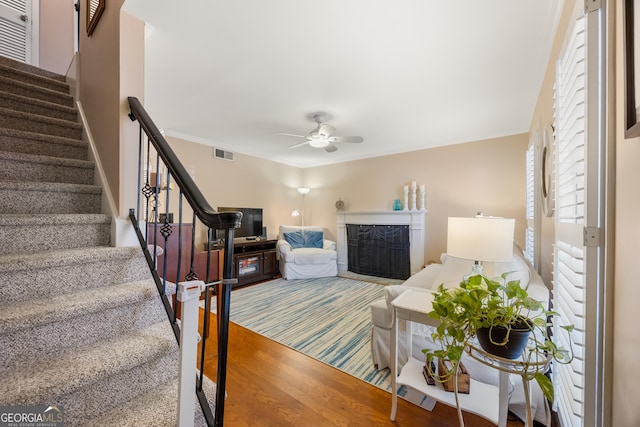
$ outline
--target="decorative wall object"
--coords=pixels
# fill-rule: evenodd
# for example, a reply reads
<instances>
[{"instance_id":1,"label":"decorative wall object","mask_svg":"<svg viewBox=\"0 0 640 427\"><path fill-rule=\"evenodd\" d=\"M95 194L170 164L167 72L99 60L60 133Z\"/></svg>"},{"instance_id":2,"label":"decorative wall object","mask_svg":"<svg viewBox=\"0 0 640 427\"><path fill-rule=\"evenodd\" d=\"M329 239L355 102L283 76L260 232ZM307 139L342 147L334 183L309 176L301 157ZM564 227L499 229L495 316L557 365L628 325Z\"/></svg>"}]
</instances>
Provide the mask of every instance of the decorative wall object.
<instances>
[{"instance_id":1,"label":"decorative wall object","mask_svg":"<svg viewBox=\"0 0 640 427\"><path fill-rule=\"evenodd\" d=\"M105 0L87 0L86 5L87 11L86 15L87 29L87 36L91 36L94 31L101 16L104 10L105 6Z\"/></svg>"},{"instance_id":2,"label":"decorative wall object","mask_svg":"<svg viewBox=\"0 0 640 427\"><path fill-rule=\"evenodd\" d=\"M554 165L553 158L554 132L552 127L550 125L544 130L543 135L540 156L540 164L541 170L540 177L541 181L540 185L541 203L543 214L548 217L552 217L554 213L555 202L554 197L555 192L554 188L553 171Z\"/></svg>"}]
</instances>

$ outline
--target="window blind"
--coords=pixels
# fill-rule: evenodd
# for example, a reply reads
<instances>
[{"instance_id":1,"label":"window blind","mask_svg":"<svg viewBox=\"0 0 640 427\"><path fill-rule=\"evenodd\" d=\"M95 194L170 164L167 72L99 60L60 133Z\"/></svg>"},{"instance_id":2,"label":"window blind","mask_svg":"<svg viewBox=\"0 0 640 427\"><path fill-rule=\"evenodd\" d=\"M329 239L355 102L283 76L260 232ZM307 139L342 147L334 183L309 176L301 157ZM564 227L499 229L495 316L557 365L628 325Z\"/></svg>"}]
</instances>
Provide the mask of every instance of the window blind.
<instances>
[{"instance_id":1,"label":"window blind","mask_svg":"<svg viewBox=\"0 0 640 427\"><path fill-rule=\"evenodd\" d=\"M530 142L526 154L526 213L527 227L525 233L525 247L524 256L534 265L535 249L535 235L534 231L535 211L535 160L536 138L534 137Z\"/></svg>"},{"instance_id":2,"label":"window blind","mask_svg":"<svg viewBox=\"0 0 640 427\"><path fill-rule=\"evenodd\" d=\"M575 329L571 336L575 358L570 365L555 364L553 368L556 391L555 405L562 426L584 426L585 326L585 302L584 248L582 238L585 214L585 95L585 32L584 17L577 21L564 51L557 63L557 74L555 91L556 145L556 234L554 249L554 309L559 313L554 324L554 338L559 345L569 349L568 335L558 326L573 324Z\"/></svg>"}]
</instances>

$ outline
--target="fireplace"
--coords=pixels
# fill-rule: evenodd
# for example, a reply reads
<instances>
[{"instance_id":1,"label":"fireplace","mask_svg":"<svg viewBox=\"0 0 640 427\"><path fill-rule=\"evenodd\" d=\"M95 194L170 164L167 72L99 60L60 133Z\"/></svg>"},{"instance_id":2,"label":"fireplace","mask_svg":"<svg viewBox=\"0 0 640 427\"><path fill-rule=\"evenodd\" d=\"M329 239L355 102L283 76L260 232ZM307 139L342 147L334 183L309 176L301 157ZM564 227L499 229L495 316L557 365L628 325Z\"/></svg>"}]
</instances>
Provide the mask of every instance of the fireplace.
<instances>
[{"instance_id":1,"label":"fireplace","mask_svg":"<svg viewBox=\"0 0 640 427\"><path fill-rule=\"evenodd\" d=\"M351 270L349 267L350 258L348 248L349 245L347 237L347 225L406 226L409 239L409 269L411 274L415 274L423 268L424 261L425 211L365 211L361 212L337 212L337 234L338 270L343 271Z\"/></svg>"},{"instance_id":2,"label":"fireplace","mask_svg":"<svg viewBox=\"0 0 640 427\"><path fill-rule=\"evenodd\" d=\"M409 226L405 225L346 224L348 255L348 269L354 273L394 279L408 279L410 275L410 259Z\"/></svg>"}]
</instances>

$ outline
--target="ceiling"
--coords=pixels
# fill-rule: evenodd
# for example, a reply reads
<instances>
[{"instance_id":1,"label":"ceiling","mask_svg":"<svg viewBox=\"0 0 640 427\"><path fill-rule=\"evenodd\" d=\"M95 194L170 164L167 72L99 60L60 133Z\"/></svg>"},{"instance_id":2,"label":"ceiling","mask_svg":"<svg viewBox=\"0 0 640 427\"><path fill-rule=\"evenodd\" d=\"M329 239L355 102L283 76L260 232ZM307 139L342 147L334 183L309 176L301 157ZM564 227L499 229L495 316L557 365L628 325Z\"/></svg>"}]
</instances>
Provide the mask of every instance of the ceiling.
<instances>
[{"instance_id":1,"label":"ceiling","mask_svg":"<svg viewBox=\"0 0 640 427\"><path fill-rule=\"evenodd\" d=\"M204 0L125 0L124 9L147 23L145 51L145 106L156 123L168 135L299 167L322 165L527 132L549 58L562 0L439 0L325 0L316 2L295 0ZM336 143L339 149L332 153L306 145L299 148L288 148L305 140L277 133L307 134L316 126L310 116L315 112L325 112L337 135L362 135L364 143Z\"/></svg>"}]
</instances>

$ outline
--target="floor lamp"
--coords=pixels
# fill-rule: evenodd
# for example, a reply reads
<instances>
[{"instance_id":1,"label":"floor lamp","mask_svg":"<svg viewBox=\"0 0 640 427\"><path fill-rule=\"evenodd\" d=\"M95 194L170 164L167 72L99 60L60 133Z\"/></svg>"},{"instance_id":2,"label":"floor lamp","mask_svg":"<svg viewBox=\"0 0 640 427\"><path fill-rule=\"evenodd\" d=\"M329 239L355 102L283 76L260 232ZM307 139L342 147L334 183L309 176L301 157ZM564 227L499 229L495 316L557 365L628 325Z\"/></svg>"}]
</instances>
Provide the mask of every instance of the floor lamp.
<instances>
[{"instance_id":1,"label":"floor lamp","mask_svg":"<svg viewBox=\"0 0 640 427\"><path fill-rule=\"evenodd\" d=\"M302 196L302 209L294 209L292 212L292 216L297 217L297 216L301 216L301 226L304 226L304 197L310 192L310 188L304 187L299 187L301 188L297 188L297 190Z\"/></svg>"}]
</instances>

